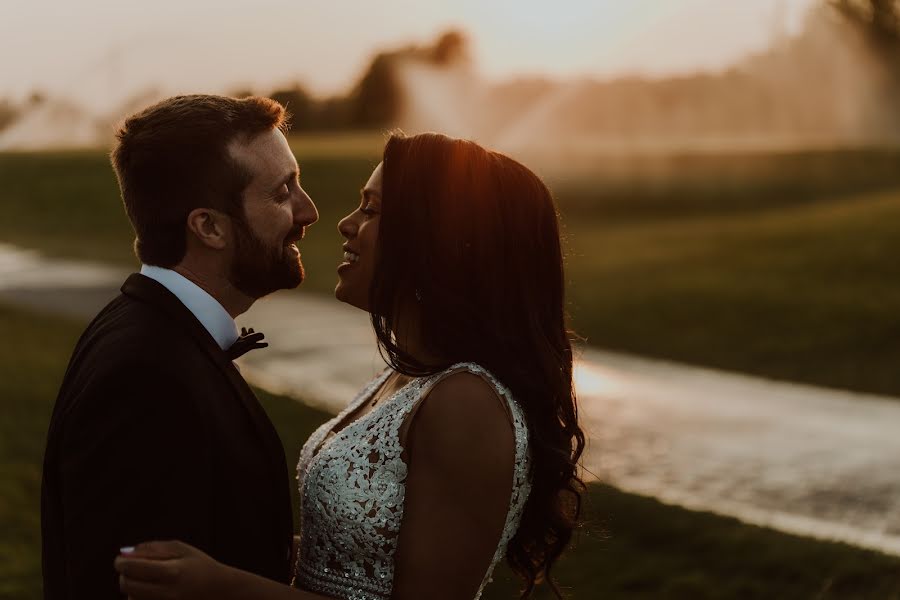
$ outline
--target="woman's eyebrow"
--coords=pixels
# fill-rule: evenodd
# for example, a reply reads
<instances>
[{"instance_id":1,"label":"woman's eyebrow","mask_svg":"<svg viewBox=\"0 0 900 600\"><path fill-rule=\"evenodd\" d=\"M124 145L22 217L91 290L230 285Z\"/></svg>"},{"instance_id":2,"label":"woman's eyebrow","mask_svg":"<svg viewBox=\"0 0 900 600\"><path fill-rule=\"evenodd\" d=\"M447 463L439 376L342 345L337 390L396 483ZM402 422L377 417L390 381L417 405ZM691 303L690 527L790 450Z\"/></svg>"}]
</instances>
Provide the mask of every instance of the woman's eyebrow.
<instances>
[{"instance_id":1,"label":"woman's eyebrow","mask_svg":"<svg viewBox=\"0 0 900 600\"><path fill-rule=\"evenodd\" d=\"M361 195L364 200L368 200L372 198L372 197L380 199L381 196L380 193L374 190L364 188L359 191Z\"/></svg>"}]
</instances>

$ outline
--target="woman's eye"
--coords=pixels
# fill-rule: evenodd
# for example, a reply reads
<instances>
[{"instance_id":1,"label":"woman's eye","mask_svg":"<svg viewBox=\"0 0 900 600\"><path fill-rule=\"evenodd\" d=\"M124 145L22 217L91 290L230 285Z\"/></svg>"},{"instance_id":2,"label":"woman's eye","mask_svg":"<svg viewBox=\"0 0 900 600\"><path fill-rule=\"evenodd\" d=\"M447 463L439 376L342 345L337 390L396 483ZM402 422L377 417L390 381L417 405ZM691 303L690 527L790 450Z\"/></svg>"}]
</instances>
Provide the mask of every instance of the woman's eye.
<instances>
[{"instance_id":1,"label":"woman's eye","mask_svg":"<svg viewBox=\"0 0 900 600\"><path fill-rule=\"evenodd\" d=\"M365 205L360 209L365 215L369 216L376 215L377 211L373 209L370 205Z\"/></svg>"}]
</instances>

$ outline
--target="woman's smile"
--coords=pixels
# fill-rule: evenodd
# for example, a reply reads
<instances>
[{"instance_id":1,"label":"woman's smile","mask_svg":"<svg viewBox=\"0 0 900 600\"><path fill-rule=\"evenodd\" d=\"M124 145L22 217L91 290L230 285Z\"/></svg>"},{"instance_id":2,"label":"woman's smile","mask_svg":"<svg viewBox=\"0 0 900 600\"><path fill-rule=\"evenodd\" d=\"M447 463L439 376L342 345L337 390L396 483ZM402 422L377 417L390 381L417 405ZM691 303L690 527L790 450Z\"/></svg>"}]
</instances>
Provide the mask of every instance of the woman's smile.
<instances>
[{"instance_id":1,"label":"woman's smile","mask_svg":"<svg viewBox=\"0 0 900 600\"><path fill-rule=\"evenodd\" d=\"M343 248L344 251L343 256L343 262L339 265L337 270L339 274L351 267L359 261L359 255L351 250L345 245Z\"/></svg>"}]
</instances>

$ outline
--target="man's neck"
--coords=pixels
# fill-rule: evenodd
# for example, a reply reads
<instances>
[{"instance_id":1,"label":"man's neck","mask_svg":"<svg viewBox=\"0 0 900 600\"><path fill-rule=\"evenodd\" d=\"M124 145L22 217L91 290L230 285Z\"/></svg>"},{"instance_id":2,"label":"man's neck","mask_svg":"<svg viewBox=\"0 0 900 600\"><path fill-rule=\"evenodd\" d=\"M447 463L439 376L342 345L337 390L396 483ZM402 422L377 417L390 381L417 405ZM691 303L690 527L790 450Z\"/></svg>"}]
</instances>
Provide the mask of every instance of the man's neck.
<instances>
[{"instance_id":1,"label":"man's neck","mask_svg":"<svg viewBox=\"0 0 900 600\"><path fill-rule=\"evenodd\" d=\"M254 299L242 293L225 277L214 274L201 273L183 264L173 266L172 270L178 273L202 289L220 303L233 319L244 313L252 306Z\"/></svg>"}]
</instances>

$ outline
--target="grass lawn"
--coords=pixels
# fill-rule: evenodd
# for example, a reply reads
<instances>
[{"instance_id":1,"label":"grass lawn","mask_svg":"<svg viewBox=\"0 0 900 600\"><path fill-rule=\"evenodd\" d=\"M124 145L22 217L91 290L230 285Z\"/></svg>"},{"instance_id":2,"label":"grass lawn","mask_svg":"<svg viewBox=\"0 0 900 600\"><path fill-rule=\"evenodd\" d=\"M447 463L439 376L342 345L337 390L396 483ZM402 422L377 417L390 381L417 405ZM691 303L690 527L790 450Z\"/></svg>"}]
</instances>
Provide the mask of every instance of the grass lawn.
<instances>
[{"instance_id":1,"label":"grass lawn","mask_svg":"<svg viewBox=\"0 0 900 600\"><path fill-rule=\"evenodd\" d=\"M766 209L750 215L703 215L687 219L629 222L603 228L572 224L569 228L569 295L575 324L591 345L796 381L900 396L900 346L896 342L900 327L900 265L894 258L900 251L900 191L876 193L809 205Z\"/></svg>"},{"instance_id":2,"label":"grass lawn","mask_svg":"<svg viewBox=\"0 0 900 600\"><path fill-rule=\"evenodd\" d=\"M735 520L668 506L649 498L623 493L606 485L590 485L585 502L586 521L572 550L558 563L557 578L572 598L746 598L849 598L900 599L900 560L843 545L814 541L739 523ZM39 516L41 459L52 404L71 351L83 327L81 323L26 312L0 305L0 328L13 343L0 345L0 598L31 600L41 598ZM290 462L294 461L305 438L328 416L291 400L259 392L260 398L278 428ZM484 598L513 598L517 586L506 569L501 567Z\"/></svg>"},{"instance_id":3,"label":"grass lawn","mask_svg":"<svg viewBox=\"0 0 900 600\"><path fill-rule=\"evenodd\" d=\"M620 164L600 165L593 175L551 180L566 230L569 306L575 330L593 345L660 358L821 385L900 396L900 347L894 341L900 328L900 264L894 258L900 250L900 152L872 150L737 158L675 158L638 165L649 174L642 178ZM105 155L97 151L30 154L0 154L0 240L55 254L137 265L131 251L132 234L119 202L115 180ZM380 134L353 134L341 138L303 137L291 141L301 166L303 185L319 207L320 221L310 229L301 249L309 276L303 290L331 294L342 241L335 224L358 203L358 191L376 163Z\"/></svg>"}]
</instances>

